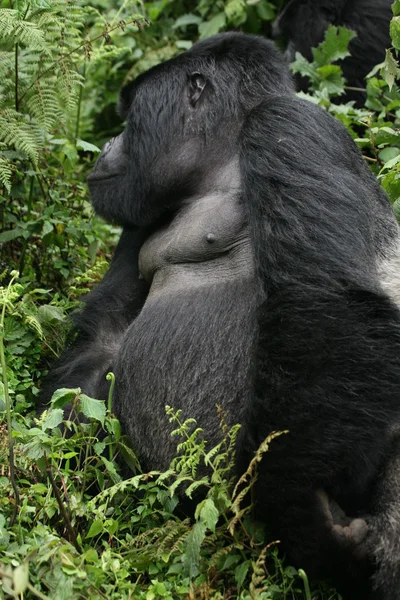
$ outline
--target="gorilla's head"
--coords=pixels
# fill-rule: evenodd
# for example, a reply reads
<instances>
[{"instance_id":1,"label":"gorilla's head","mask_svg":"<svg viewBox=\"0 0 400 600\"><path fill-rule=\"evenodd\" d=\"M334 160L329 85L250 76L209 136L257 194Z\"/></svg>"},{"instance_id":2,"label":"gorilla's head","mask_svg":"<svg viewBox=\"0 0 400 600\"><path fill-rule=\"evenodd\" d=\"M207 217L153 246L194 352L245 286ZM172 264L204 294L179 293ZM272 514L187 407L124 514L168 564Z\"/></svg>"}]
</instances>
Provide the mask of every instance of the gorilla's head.
<instances>
[{"instance_id":1,"label":"gorilla's head","mask_svg":"<svg viewBox=\"0 0 400 600\"><path fill-rule=\"evenodd\" d=\"M240 131L249 112L269 95L280 95L292 92L293 87L283 59L272 43L260 37L230 33L217 35L194 45L192 49L169 61L151 69L123 88L120 98L119 109L121 116L126 119L126 127L123 133L106 144L89 179L93 205L99 214L118 223L142 226L150 224L194 194L205 193L212 184L213 172L228 162L237 154Z\"/></svg>"}]
</instances>

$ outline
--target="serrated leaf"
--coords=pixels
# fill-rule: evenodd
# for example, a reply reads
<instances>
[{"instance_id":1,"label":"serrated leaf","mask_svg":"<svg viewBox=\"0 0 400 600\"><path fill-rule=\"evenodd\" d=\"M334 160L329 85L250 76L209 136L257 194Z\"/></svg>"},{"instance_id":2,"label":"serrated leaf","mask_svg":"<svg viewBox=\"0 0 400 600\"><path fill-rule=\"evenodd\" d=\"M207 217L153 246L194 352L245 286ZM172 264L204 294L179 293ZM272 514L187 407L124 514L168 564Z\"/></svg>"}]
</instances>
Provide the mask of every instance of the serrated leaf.
<instances>
[{"instance_id":1,"label":"serrated leaf","mask_svg":"<svg viewBox=\"0 0 400 600\"><path fill-rule=\"evenodd\" d=\"M350 55L348 48L349 43L356 35L356 33L344 27L337 27L330 25L325 33L324 41L316 48L312 50L314 62L319 66L325 65L342 59Z\"/></svg>"},{"instance_id":2,"label":"serrated leaf","mask_svg":"<svg viewBox=\"0 0 400 600\"><path fill-rule=\"evenodd\" d=\"M309 78L314 82L318 80L317 68L304 57L300 53L296 52L295 56L295 60L291 64L291 69L293 73L298 73Z\"/></svg>"},{"instance_id":3,"label":"serrated leaf","mask_svg":"<svg viewBox=\"0 0 400 600\"><path fill-rule=\"evenodd\" d=\"M397 61L394 58L389 48L386 52L385 60L382 67L380 71L381 75L385 81L388 85L390 90L391 90L399 72L398 65Z\"/></svg>"},{"instance_id":4,"label":"serrated leaf","mask_svg":"<svg viewBox=\"0 0 400 600\"><path fill-rule=\"evenodd\" d=\"M94 419L98 421L103 425L105 420L106 412L106 407L104 401L91 398L85 394L81 394L79 398L79 407L84 416L90 419Z\"/></svg>"}]
</instances>

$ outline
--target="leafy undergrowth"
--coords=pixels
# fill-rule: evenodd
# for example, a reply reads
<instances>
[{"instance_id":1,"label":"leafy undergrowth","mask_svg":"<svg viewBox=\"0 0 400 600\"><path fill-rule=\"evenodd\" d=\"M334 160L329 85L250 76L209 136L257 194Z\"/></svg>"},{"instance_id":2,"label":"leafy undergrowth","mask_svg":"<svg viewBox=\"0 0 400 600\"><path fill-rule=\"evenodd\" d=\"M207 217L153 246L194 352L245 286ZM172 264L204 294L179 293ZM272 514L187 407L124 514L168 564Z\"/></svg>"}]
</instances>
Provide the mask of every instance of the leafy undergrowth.
<instances>
[{"instance_id":1,"label":"leafy undergrowth","mask_svg":"<svg viewBox=\"0 0 400 600\"><path fill-rule=\"evenodd\" d=\"M7 425L2 425L0 455L2 467L0 483L0 573L3 583L1 598L102 599L199 599L302 599L321 598L333 600L340 597L333 591L310 588L305 574L285 565L278 555L278 543L268 539L262 527L251 520L251 509L244 501L255 480L257 463L273 441L274 434L265 440L238 484L234 485L231 477L235 442L239 427L228 428L220 411L222 442L211 448L203 438L202 431L192 419L182 422L180 412L166 406L166 424L169 419L178 443L176 456L166 472L141 473L138 462L121 434L119 423L102 401L90 398L75 389L55 392L50 408L39 417L31 420L14 414L12 422L12 443L7 437ZM129 465L131 474L124 480L121 473ZM10 472L10 443L14 454Z\"/></svg>"}]
</instances>

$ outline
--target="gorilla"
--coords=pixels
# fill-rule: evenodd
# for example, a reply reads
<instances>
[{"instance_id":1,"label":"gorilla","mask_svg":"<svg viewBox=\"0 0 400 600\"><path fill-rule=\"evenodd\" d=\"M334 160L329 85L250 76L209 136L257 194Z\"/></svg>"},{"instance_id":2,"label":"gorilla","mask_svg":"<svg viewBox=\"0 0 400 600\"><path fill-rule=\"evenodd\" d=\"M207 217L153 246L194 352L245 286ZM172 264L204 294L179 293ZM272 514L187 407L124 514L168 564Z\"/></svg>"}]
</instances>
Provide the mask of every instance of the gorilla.
<instances>
[{"instance_id":1,"label":"gorilla","mask_svg":"<svg viewBox=\"0 0 400 600\"><path fill-rule=\"evenodd\" d=\"M357 105L363 106L366 94L361 91L365 86L365 78L375 65L383 61L385 56L385 49L392 46L389 31L389 24L393 15L391 10L392 0L288 0L278 14L273 26L273 36L287 42L286 56L289 61L294 61L296 51L300 53L309 60L313 60L311 50L323 41L324 34L329 24L345 26L355 31L357 35L350 43L349 48L351 55L340 62L345 79L350 87L360 88L360 91L354 90L348 90L346 94L346 100L354 100ZM309 79L302 77L297 77L298 90L307 91L309 84Z\"/></svg>"},{"instance_id":2,"label":"gorilla","mask_svg":"<svg viewBox=\"0 0 400 600\"><path fill-rule=\"evenodd\" d=\"M48 399L56 387L80 387L91 396L107 398L106 372L113 369L116 379L112 406L145 469L165 469L176 451L164 405L168 404L198 421L211 445L219 442L221 434L215 405L220 403L230 423L242 423L237 446L237 469L244 469L262 441L273 431L290 431L275 440L261 462L255 492L257 518L262 519L294 563L315 577L329 578L350 598L399 598L400 570L392 550L397 548L400 529L398 491L400 487L396 425L400 420L400 261L399 230L386 197L342 124L317 106L296 97L286 62L270 40L238 33L224 33L197 43L192 49L144 73L122 90L118 109L126 122L125 131L106 145L88 179L93 205L98 214L125 227L105 279L87 297L84 309L75 316L76 338L50 373L42 396Z\"/></svg>"}]
</instances>

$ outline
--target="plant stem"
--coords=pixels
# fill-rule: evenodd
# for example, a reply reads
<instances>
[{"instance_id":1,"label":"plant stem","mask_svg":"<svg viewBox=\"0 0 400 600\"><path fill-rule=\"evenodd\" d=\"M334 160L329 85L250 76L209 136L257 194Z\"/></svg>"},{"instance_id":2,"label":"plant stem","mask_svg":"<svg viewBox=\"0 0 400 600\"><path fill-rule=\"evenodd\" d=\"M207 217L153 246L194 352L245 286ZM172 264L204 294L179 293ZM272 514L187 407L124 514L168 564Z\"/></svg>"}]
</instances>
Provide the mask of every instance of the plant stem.
<instances>
[{"instance_id":1,"label":"plant stem","mask_svg":"<svg viewBox=\"0 0 400 600\"><path fill-rule=\"evenodd\" d=\"M18 60L18 55L19 45L17 42L15 45L15 98L15 109L18 113L19 109L19 102L18 93L19 81Z\"/></svg>"},{"instance_id":2,"label":"plant stem","mask_svg":"<svg viewBox=\"0 0 400 600\"><path fill-rule=\"evenodd\" d=\"M84 83L80 86L79 93L77 111L76 121L75 132L74 140L75 146L79 136L80 120L81 110L81 106L83 97ZM86 59L83 66L83 77L85 80L86 72Z\"/></svg>"},{"instance_id":3,"label":"plant stem","mask_svg":"<svg viewBox=\"0 0 400 600\"><path fill-rule=\"evenodd\" d=\"M62 499L59 491L54 479L51 469L49 464L47 468L47 473L55 496L63 517L65 525L70 537L70 539L73 545L78 552L81 553L81 549L78 543L76 534L74 529L71 523L68 512Z\"/></svg>"}]
</instances>

